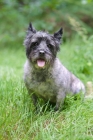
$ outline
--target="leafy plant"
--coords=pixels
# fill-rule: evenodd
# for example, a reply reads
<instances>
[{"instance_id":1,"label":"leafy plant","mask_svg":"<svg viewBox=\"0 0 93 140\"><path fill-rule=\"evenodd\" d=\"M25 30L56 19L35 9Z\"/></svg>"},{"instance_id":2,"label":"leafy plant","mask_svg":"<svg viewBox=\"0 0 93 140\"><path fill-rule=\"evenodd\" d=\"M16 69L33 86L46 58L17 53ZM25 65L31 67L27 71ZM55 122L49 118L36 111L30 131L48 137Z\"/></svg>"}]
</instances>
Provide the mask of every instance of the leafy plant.
<instances>
[{"instance_id":1,"label":"leafy plant","mask_svg":"<svg viewBox=\"0 0 93 140\"><path fill-rule=\"evenodd\" d=\"M0 26L2 27L0 31L2 35L1 34L1 39L3 42L11 40L20 39L21 39L25 36L25 32L28 26L28 22L32 22L37 29L43 30L43 29L53 32L57 30L62 26L65 31L64 36L64 40L70 39L74 36L78 34L81 38L82 35L83 39L85 35L88 36L92 34L93 32L93 23L92 25L93 19L92 15L93 11L93 2L90 0L91 1L86 0L84 4L82 0L77 1L71 0L62 1L60 0L56 1L50 0L52 1L46 0L40 0L42 1L34 0L36 1L30 0L26 0L28 1L22 0L24 1L18 0L13 1L11 0L1 0L0 11Z\"/></svg>"}]
</instances>

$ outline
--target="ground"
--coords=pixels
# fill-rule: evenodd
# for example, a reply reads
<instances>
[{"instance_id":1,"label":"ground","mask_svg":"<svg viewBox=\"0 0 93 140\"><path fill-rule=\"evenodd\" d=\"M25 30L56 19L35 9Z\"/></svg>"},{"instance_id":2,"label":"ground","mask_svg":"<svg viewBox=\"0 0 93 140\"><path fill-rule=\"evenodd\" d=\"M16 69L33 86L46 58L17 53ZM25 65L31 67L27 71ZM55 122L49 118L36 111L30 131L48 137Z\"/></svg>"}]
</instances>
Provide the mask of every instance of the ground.
<instances>
[{"instance_id":1,"label":"ground","mask_svg":"<svg viewBox=\"0 0 93 140\"><path fill-rule=\"evenodd\" d=\"M65 101L65 103L64 110L59 112L53 112L53 108L48 109L46 104L44 112L43 110L42 112L43 104L40 104L40 107L42 114L36 114L32 103L30 98L24 85L23 78L23 66L26 59L24 46L23 48L22 43L23 42L18 42L14 41L16 42L11 42L7 44L2 43L2 44L0 48L0 140L65 140L63 139L70 140L92 140L93 138L93 99L91 98L86 98L81 94L77 98L77 100L74 99L74 97L70 97L68 96ZM61 45L61 50L58 55L58 56L63 64L78 77L83 81L85 85L89 82L93 83L93 53L92 48L93 50L92 40L89 40L85 42L81 41L83 40L78 40L70 41L69 41L65 43L64 42L62 47Z\"/></svg>"}]
</instances>

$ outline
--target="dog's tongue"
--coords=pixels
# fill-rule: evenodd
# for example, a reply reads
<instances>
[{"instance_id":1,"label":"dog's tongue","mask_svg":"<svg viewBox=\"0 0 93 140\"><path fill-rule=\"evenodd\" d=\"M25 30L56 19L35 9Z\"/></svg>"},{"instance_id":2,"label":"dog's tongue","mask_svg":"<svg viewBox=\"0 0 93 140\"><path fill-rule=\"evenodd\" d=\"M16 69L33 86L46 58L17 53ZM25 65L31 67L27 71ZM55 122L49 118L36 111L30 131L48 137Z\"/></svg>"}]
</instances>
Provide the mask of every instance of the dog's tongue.
<instances>
[{"instance_id":1,"label":"dog's tongue","mask_svg":"<svg viewBox=\"0 0 93 140\"><path fill-rule=\"evenodd\" d=\"M45 65L45 60L41 59L37 60L37 63L38 67L44 67Z\"/></svg>"}]
</instances>

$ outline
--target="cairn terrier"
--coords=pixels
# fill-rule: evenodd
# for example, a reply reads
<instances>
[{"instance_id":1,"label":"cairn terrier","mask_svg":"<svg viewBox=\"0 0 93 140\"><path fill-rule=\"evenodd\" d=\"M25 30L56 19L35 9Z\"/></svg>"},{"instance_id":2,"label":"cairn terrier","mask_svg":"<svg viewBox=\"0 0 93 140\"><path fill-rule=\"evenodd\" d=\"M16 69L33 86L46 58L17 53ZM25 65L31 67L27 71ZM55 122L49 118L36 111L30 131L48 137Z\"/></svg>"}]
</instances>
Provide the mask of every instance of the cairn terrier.
<instances>
[{"instance_id":1,"label":"cairn terrier","mask_svg":"<svg viewBox=\"0 0 93 140\"><path fill-rule=\"evenodd\" d=\"M56 57L57 55L57 53L60 49L59 45L60 45L61 40L63 32L62 28L57 32L53 34L52 35L47 32L43 31L38 31L33 27L31 23L30 23L28 28L26 37L24 41L25 49L26 47L26 52L27 60L24 67L24 81L28 91L32 96L34 105L37 106L37 101L39 97L44 99L46 101L50 101L51 103L55 103L55 110L57 110L61 107L63 106L64 100L67 94L70 93L75 94L81 92L79 91L85 92L85 88L83 83L74 75L70 72L61 64L60 60Z\"/></svg>"}]
</instances>

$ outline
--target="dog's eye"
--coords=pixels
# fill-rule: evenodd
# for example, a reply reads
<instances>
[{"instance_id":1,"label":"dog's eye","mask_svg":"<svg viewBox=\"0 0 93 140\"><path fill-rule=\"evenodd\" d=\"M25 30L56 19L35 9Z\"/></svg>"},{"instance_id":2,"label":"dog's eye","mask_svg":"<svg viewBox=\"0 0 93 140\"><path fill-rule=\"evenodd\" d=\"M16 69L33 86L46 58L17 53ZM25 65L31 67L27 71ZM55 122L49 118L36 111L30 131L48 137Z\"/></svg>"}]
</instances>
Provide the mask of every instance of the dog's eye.
<instances>
[{"instance_id":1,"label":"dog's eye","mask_svg":"<svg viewBox=\"0 0 93 140\"><path fill-rule=\"evenodd\" d=\"M38 44L38 42L34 42L33 41L32 46L37 46Z\"/></svg>"},{"instance_id":2,"label":"dog's eye","mask_svg":"<svg viewBox=\"0 0 93 140\"><path fill-rule=\"evenodd\" d=\"M54 46L51 44L47 44L48 47L51 48Z\"/></svg>"},{"instance_id":3,"label":"dog's eye","mask_svg":"<svg viewBox=\"0 0 93 140\"><path fill-rule=\"evenodd\" d=\"M39 43L37 42L32 42L30 48L31 49L35 49Z\"/></svg>"}]
</instances>

